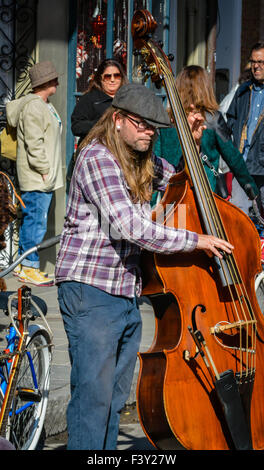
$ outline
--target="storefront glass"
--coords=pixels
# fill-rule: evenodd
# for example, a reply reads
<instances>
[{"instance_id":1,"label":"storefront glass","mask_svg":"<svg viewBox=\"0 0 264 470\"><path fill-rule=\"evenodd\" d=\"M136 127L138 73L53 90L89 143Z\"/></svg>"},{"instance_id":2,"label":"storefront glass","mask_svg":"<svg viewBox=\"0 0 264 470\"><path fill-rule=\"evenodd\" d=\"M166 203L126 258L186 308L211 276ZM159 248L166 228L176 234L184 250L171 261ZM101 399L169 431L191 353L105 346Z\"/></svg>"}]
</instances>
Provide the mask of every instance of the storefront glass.
<instances>
[{"instance_id":1,"label":"storefront glass","mask_svg":"<svg viewBox=\"0 0 264 470\"><path fill-rule=\"evenodd\" d=\"M167 2L159 1L150 2L146 0L125 0L113 2L109 7L110 2L106 0L78 0L77 5L77 39L76 62L76 86L75 90L77 96L85 91L88 87L89 81L100 62L106 58L107 42L109 39L107 36L107 18L109 13L108 8L113 8L113 35L112 56L119 60L123 65L126 71L129 73L129 60L135 65L134 60L131 56L133 48L132 39L130 35L131 21L133 14L136 10L148 9L150 4L158 15L157 21L158 25L157 31L159 40L163 40L164 6Z\"/></svg>"}]
</instances>

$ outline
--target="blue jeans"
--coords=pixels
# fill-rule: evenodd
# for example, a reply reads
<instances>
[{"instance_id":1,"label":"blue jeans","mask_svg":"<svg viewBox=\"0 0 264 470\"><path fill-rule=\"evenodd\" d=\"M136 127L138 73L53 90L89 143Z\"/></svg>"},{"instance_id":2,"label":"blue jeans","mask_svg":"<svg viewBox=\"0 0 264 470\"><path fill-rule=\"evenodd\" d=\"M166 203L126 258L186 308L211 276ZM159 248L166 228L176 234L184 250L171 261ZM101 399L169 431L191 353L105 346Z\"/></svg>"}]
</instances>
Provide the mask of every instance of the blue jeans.
<instances>
[{"instance_id":1,"label":"blue jeans","mask_svg":"<svg viewBox=\"0 0 264 470\"><path fill-rule=\"evenodd\" d=\"M52 200L53 192L48 192L32 191L30 192L21 192L21 196L26 208L22 208L22 219L19 232L19 255L20 255L37 244L42 242L47 230L47 221L50 205ZM40 263L38 253L34 252L24 259L22 263L25 266L35 268L39 268Z\"/></svg>"},{"instance_id":2,"label":"blue jeans","mask_svg":"<svg viewBox=\"0 0 264 470\"><path fill-rule=\"evenodd\" d=\"M72 366L71 373L71 398L67 410L68 450L112 450L116 449L119 427L120 413L129 395L141 336L142 321L136 299L114 296L92 286L72 281L60 283L58 290L58 299L69 344L69 352Z\"/></svg>"}]
</instances>

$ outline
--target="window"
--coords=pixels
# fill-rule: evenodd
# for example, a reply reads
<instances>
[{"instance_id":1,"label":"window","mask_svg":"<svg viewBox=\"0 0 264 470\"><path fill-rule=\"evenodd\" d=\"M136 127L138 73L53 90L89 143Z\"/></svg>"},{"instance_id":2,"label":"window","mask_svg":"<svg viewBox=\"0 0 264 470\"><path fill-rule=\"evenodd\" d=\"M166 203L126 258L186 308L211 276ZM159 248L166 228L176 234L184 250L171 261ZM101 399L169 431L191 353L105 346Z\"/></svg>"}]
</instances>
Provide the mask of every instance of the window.
<instances>
[{"instance_id":1,"label":"window","mask_svg":"<svg viewBox=\"0 0 264 470\"><path fill-rule=\"evenodd\" d=\"M135 11L143 9L151 9L158 24L158 26L153 37L154 41L161 41L165 47L164 50L168 50L169 26L169 1L127 0L118 1L90 0L78 0L77 5L77 39L76 62L76 85L75 89L77 96L82 93L87 89L89 81L99 63L107 57L114 57L120 61L126 70L130 80L137 79L135 69L137 62L133 56L133 43L130 32L132 18Z\"/></svg>"}]
</instances>

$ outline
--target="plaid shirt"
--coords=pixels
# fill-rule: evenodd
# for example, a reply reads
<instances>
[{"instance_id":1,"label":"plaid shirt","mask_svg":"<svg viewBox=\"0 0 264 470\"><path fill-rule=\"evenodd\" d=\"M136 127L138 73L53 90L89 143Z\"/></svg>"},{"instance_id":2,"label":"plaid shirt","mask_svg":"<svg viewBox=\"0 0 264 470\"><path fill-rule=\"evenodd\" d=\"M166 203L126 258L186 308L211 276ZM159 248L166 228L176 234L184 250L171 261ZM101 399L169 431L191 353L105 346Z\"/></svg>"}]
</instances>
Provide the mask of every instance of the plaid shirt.
<instances>
[{"instance_id":1,"label":"plaid shirt","mask_svg":"<svg viewBox=\"0 0 264 470\"><path fill-rule=\"evenodd\" d=\"M64 227L61 238L55 273L57 283L70 280L90 284L111 294L133 298L135 294L140 296L141 288L141 280L139 264L141 248L152 252L169 253L180 251L192 251L196 246L198 237L195 233L182 230L177 230L152 221L150 204L134 204L131 199L129 188L125 180L119 164L112 154L102 145L94 141L80 152L75 167L72 179ZM153 155L155 172L154 186L158 189L165 188L170 178L175 172L175 168L167 162Z\"/></svg>"}]
</instances>

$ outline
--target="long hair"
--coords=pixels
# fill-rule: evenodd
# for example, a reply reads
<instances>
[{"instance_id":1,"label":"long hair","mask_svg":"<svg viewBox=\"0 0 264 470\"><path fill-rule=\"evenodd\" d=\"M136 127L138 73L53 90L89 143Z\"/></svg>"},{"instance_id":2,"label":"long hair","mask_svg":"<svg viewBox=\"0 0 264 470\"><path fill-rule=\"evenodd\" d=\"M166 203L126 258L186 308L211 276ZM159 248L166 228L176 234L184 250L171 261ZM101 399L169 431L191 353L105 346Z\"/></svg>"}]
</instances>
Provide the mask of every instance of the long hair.
<instances>
[{"instance_id":1,"label":"long hair","mask_svg":"<svg viewBox=\"0 0 264 470\"><path fill-rule=\"evenodd\" d=\"M121 79L120 86L124 85L124 84L128 83L128 79L127 78L124 70L121 64L121 63L114 59L106 59L100 63L97 69L94 74L93 78L90 80L88 88L85 92L86 94L94 88L98 89L102 91L103 87L102 86L102 76L106 68L112 66L117 67L121 75Z\"/></svg>"},{"instance_id":2,"label":"long hair","mask_svg":"<svg viewBox=\"0 0 264 470\"><path fill-rule=\"evenodd\" d=\"M107 148L120 164L126 181L131 191L131 198L134 203L138 202L143 203L150 200L152 195L152 182L154 175L154 171L152 157L152 143L147 152L139 152L135 151L126 144L116 129L113 118L113 114L116 112L121 118L125 117L121 110L111 107L109 107L81 143L78 149L79 151L88 145L94 140L96 140Z\"/></svg>"},{"instance_id":3,"label":"long hair","mask_svg":"<svg viewBox=\"0 0 264 470\"><path fill-rule=\"evenodd\" d=\"M215 96L214 89L208 74L203 68L197 65L185 66L176 78L176 85L183 104L183 106L187 114L191 111L191 105L194 105L195 110L200 111L204 116L206 111L212 114L219 108Z\"/></svg>"}]
</instances>

